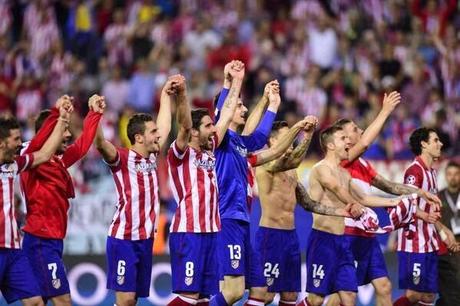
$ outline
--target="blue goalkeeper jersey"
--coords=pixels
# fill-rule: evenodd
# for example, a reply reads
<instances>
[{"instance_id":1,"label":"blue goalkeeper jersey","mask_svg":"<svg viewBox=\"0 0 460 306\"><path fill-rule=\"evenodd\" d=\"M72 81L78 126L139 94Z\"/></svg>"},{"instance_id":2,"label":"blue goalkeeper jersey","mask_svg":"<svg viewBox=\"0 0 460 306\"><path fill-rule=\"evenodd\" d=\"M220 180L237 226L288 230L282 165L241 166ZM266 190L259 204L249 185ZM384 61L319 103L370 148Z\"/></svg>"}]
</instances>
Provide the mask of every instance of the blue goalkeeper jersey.
<instances>
[{"instance_id":1,"label":"blue goalkeeper jersey","mask_svg":"<svg viewBox=\"0 0 460 306\"><path fill-rule=\"evenodd\" d=\"M215 152L216 158L216 168L219 193L218 201L220 210L220 217L223 219L236 219L250 222L247 190L248 186L248 162L247 157L249 153L262 149L266 143L276 114L268 110L264 116L259 125L251 135L243 136L229 129L226 133L221 143ZM216 121L219 112L228 93L228 90L224 89L221 93L218 101L216 113Z\"/></svg>"}]
</instances>

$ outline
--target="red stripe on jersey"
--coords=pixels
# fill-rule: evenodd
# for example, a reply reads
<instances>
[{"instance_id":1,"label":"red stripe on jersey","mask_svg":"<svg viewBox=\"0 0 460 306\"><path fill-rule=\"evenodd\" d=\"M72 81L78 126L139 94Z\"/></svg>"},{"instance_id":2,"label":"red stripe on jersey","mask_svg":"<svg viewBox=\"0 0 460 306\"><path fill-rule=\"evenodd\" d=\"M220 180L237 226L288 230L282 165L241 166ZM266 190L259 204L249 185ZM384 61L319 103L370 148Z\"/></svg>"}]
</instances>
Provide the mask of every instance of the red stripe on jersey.
<instances>
[{"instance_id":1,"label":"red stripe on jersey","mask_svg":"<svg viewBox=\"0 0 460 306\"><path fill-rule=\"evenodd\" d=\"M189 167L183 165L182 169L183 171L183 183L184 181L186 195L185 195L186 217L186 228L187 232L193 232L194 230L194 220L193 211L192 190L190 172L190 171ZM184 161L185 159L189 160L190 158L190 150L188 150L186 156L185 154Z\"/></svg>"},{"instance_id":2,"label":"red stripe on jersey","mask_svg":"<svg viewBox=\"0 0 460 306\"><path fill-rule=\"evenodd\" d=\"M120 212L122 212L125 204L126 203L124 199L123 200L123 195L124 193L122 185L120 181L116 175L114 175L114 180L118 194L120 195L118 203L118 208L112 224L112 230L110 235L113 237L117 236L116 235L121 222L120 217Z\"/></svg>"},{"instance_id":3,"label":"red stripe on jersey","mask_svg":"<svg viewBox=\"0 0 460 306\"><path fill-rule=\"evenodd\" d=\"M129 174L129 170L128 167L121 167L122 178L124 186L124 193L126 197L127 204L132 203L132 192ZM132 210L131 205L125 205L125 226L123 236L124 239L130 240L131 238L131 230L130 230L132 226Z\"/></svg>"},{"instance_id":4,"label":"red stripe on jersey","mask_svg":"<svg viewBox=\"0 0 460 306\"><path fill-rule=\"evenodd\" d=\"M6 203L5 204L4 199L3 192L4 194L3 185L3 180L0 180L0 232L0 246L5 246L6 226L6 217L4 214L4 207Z\"/></svg>"},{"instance_id":5,"label":"red stripe on jersey","mask_svg":"<svg viewBox=\"0 0 460 306\"><path fill-rule=\"evenodd\" d=\"M9 178L8 181L9 181L8 185L9 189L10 200L9 198L11 204L9 208L10 228L10 247L15 247L16 245L14 238L14 234L17 229L14 227L15 223L15 217L13 212L14 208L14 195L13 186L14 182L13 178Z\"/></svg>"},{"instance_id":6,"label":"red stripe on jersey","mask_svg":"<svg viewBox=\"0 0 460 306\"><path fill-rule=\"evenodd\" d=\"M145 196L146 198L145 192L140 191L145 190L144 177L142 172L138 171L137 174L137 180L139 191L139 212L138 210L139 216L139 239L147 239L146 234L145 227L141 225L145 225ZM139 156L136 156L135 163L135 165L140 165L140 160Z\"/></svg>"},{"instance_id":7,"label":"red stripe on jersey","mask_svg":"<svg viewBox=\"0 0 460 306\"><path fill-rule=\"evenodd\" d=\"M215 191L214 188L214 184L211 183L210 186L210 193L211 191L210 197L210 201L209 201L211 206L210 209L210 223L211 221L210 228L211 230L215 230L214 225L215 220L218 220L218 218L216 218L215 214L218 210L217 204L216 206L215 204L215 200L214 195ZM217 224L218 228L220 228L219 224L218 226Z\"/></svg>"},{"instance_id":8,"label":"red stripe on jersey","mask_svg":"<svg viewBox=\"0 0 460 306\"><path fill-rule=\"evenodd\" d=\"M154 188L155 184L154 179L152 173L149 173L148 176L148 180L151 187L150 190L150 195L149 193L150 199L152 199L154 202L156 199L155 194L155 190ZM150 222L152 222L153 226L154 226L156 215L155 209L151 209L149 214ZM156 203L151 203L151 206L154 206L155 204ZM152 236L153 232L148 235ZM147 238L149 238L148 236ZM149 162L150 164L150 161ZM154 229L155 231L155 228Z\"/></svg>"},{"instance_id":9,"label":"red stripe on jersey","mask_svg":"<svg viewBox=\"0 0 460 306\"><path fill-rule=\"evenodd\" d=\"M206 214L205 210L206 202L205 188L204 174L203 170L201 168L197 168L196 175L197 173L198 187L199 209L199 220L200 228L202 232L206 232L206 224L205 226Z\"/></svg>"},{"instance_id":10,"label":"red stripe on jersey","mask_svg":"<svg viewBox=\"0 0 460 306\"><path fill-rule=\"evenodd\" d=\"M171 173L171 178L173 179L174 185L176 188L179 199L183 199L183 195L181 186L178 173L178 168L169 166ZM174 222L172 227L174 232L178 231L180 220L182 218L180 209L176 209L176 218L174 218Z\"/></svg>"}]
</instances>

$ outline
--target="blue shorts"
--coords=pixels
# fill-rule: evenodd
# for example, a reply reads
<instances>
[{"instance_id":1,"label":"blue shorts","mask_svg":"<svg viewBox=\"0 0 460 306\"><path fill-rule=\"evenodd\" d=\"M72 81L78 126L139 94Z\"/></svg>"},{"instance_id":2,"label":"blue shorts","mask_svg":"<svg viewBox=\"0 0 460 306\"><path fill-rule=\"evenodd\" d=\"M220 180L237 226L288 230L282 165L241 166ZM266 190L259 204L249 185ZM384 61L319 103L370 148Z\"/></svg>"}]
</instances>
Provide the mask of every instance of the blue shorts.
<instances>
[{"instance_id":1,"label":"blue shorts","mask_svg":"<svg viewBox=\"0 0 460 306\"><path fill-rule=\"evenodd\" d=\"M199 293L204 296L208 296L219 292L218 266L217 257L217 233L170 233L169 241L172 275L172 288L174 293L188 292L191 293Z\"/></svg>"},{"instance_id":2,"label":"blue shorts","mask_svg":"<svg viewBox=\"0 0 460 306\"><path fill-rule=\"evenodd\" d=\"M23 241L23 249L31 264L33 273L38 283L42 297L46 300L52 297L68 294L70 294L69 285L67 278L65 265L62 259L63 253L63 240L57 239L49 239L43 238L27 233L25 233Z\"/></svg>"},{"instance_id":3,"label":"blue shorts","mask_svg":"<svg viewBox=\"0 0 460 306\"><path fill-rule=\"evenodd\" d=\"M0 290L8 304L10 304L18 300L39 296L40 296L40 290L34 276L28 259L22 250L18 249L12 249L0 248Z\"/></svg>"},{"instance_id":4,"label":"blue shorts","mask_svg":"<svg viewBox=\"0 0 460 306\"><path fill-rule=\"evenodd\" d=\"M301 292L301 256L299 243L297 234L295 230L286 230L263 227L259 227L256 236L256 249L260 254L262 263L264 268L263 272L269 292L274 292L278 293L285 292Z\"/></svg>"},{"instance_id":5,"label":"blue shorts","mask_svg":"<svg viewBox=\"0 0 460 306\"><path fill-rule=\"evenodd\" d=\"M386 267L385 260L378 241L376 237L364 237L349 235L344 235L349 239L357 270L357 278L358 286L369 284L373 280L384 277L388 277L388 273Z\"/></svg>"},{"instance_id":6,"label":"blue shorts","mask_svg":"<svg viewBox=\"0 0 460 306\"><path fill-rule=\"evenodd\" d=\"M152 253L153 239L136 240L135 241L119 239L109 236L107 239L106 249L107 267L107 289L122 292L135 292L137 297L148 297L150 288L152 267Z\"/></svg>"},{"instance_id":7,"label":"blue shorts","mask_svg":"<svg viewBox=\"0 0 460 306\"><path fill-rule=\"evenodd\" d=\"M221 219L221 231L218 240L218 251L220 275L220 280L227 276L245 276L246 288L260 287L267 287L266 280L263 275L263 267L259 253L254 250L251 244L250 237L250 224L244 221L233 219Z\"/></svg>"},{"instance_id":8,"label":"blue shorts","mask_svg":"<svg viewBox=\"0 0 460 306\"><path fill-rule=\"evenodd\" d=\"M325 296L340 291L350 291L357 292L357 283L356 270L349 240L344 235L337 235L313 229L310 235L307 250L307 282L306 291L310 293L314 293L321 296Z\"/></svg>"},{"instance_id":9,"label":"blue shorts","mask_svg":"<svg viewBox=\"0 0 460 306\"><path fill-rule=\"evenodd\" d=\"M434 293L438 293L438 256L436 252L424 253L420 253L398 252L399 270L399 289L410 289L419 292Z\"/></svg>"}]
</instances>

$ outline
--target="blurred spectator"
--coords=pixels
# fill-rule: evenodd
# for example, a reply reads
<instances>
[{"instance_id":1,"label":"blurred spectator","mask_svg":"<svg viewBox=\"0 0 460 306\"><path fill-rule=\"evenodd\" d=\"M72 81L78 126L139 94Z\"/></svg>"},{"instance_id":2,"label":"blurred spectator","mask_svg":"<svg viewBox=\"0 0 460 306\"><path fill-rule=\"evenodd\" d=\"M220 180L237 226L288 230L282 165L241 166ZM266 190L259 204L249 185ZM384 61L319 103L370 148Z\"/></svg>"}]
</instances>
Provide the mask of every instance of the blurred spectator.
<instances>
[{"instance_id":1,"label":"blurred spectator","mask_svg":"<svg viewBox=\"0 0 460 306\"><path fill-rule=\"evenodd\" d=\"M119 66L117 66L112 69L112 73L111 77L108 81L103 84L102 90L102 94L108 102L108 109L116 113L120 113L125 104L128 102L128 95L130 88L129 84L122 76L122 72Z\"/></svg>"},{"instance_id":2,"label":"blurred spectator","mask_svg":"<svg viewBox=\"0 0 460 306\"><path fill-rule=\"evenodd\" d=\"M142 58L138 60L136 66L136 70L133 74L130 81L129 88L128 99L128 103L135 111L140 112L152 112L154 107L155 85L155 79L153 74L149 70L149 65L147 60Z\"/></svg>"}]
</instances>

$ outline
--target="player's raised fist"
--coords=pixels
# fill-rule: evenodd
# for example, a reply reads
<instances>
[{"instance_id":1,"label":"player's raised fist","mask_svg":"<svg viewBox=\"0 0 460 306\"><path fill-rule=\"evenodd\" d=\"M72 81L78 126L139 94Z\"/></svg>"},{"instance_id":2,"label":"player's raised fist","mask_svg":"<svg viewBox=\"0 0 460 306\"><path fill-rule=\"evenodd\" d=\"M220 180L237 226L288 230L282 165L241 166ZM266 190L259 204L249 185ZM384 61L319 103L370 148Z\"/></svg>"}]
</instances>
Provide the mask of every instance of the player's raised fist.
<instances>
[{"instance_id":1,"label":"player's raised fist","mask_svg":"<svg viewBox=\"0 0 460 306\"><path fill-rule=\"evenodd\" d=\"M245 71L245 67L244 63L238 60L234 60L236 61L232 61L232 64L230 70L229 68L229 73L232 78L237 78L241 80L244 78Z\"/></svg>"},{"instance_id":2,"label":"player's raised fist","mask_svg":"<svg viewBox=\"0 0 460 306\"><path fill-rule=\"evenodd\" d=\"M70 101L72 103L73 98L67 95L62 95L64 96L59 97L55 104L55 106L58 110L60 108L62 104L66 101Z\"/></svg>"}]
</instances>

